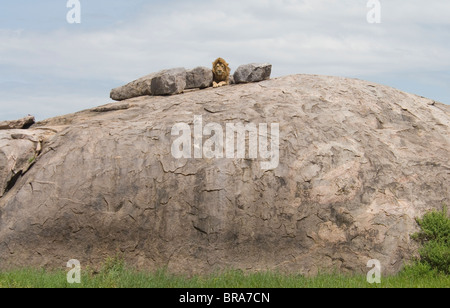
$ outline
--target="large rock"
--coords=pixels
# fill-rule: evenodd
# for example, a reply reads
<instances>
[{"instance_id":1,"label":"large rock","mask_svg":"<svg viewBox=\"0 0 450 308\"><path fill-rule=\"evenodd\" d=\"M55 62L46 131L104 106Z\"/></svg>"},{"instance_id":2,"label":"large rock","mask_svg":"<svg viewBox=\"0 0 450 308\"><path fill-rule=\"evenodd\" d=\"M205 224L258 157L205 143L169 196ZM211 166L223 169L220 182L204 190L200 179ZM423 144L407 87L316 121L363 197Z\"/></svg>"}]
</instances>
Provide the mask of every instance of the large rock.
<instances>
[{"instance_id":1,"label":"large rock","mask_svg":"<svg viewBox=\"0 0 450 308\"><path fill-rule=\"evenodd\" d=\"M0 122L0 130L20 129L26 129L28 128L35 123L35 118L32 116L28 116L18 120L6 121L4 121Z\"/></svg>"},{"instance_id":2,"label":"large rock","mask_svg":"<svg viewBox=\"0 0 450 308\"><path fill-rule=\"evenodd\" d=\"M123 86L113 89L110 94L110 98L117 101L120 101L137 97L141 96L145 96L152 95L151 88L151 84L153 79L158 73L153 73L148 75L131 82Z\"/></svg>"},{"instance_id":3,"label":"large rock","mask_svg":"<svg viewBox=\"0 0 450 308\"><path fill-rule=\"evenodd\" d=\"M165 70L158 73L152 80L151 87L151 91L153 95L170 95L179 94L183 92L186 87L186 70L183 68L175 68L173 69Z\"/></svg>"},{"instance_id":4,"label":"large rock","mask_svg":"<svg viewBox=\"0 0 450 308\"><path fill-rule=\"evenodd\" d=\"M213 73L211 69L212 68L202 67L198 67L193 69L186 72L186 89L191 89L198 88L203 89L212 86L213 80Z\"/></svg>"},{"instance_id":5,"label":"large rock","mask_svg":"<svg viewBox=\"0 0 450 308\"><path fill-rule=\"evenodd\" d=\"M269 79L271 74L272 65L268 63L261 64L253 63L239 66L235 72L233 76L234 76L234 82L237 84L243 83L258 82Z\"/></svg>"},{"instance_id":6,"label":"large rock","mask_svg":"<svg viewBox=\"0 0 450 308\"><path fill-rule=\"evenodd\" d=\"M0 267L29 266L64 267L69 259L79 259L83 266L96 266L108 256L122 254L131 265L148 270L164 267L179 273L208 273L220 269L235 268L253 271L267 269L314 275L319 269L358 272L365 272L368 259L379 259L385 274L396 272L417 250L409 235L418 230L414 218L450 202L449 152L450 144L450 107L433 101L373 83L343 78L297 75L233 87L196 91L169 97L143 97L135 99L127 108L85 111L37 123L32 129L58 127L59 132L42 145L42 151L35 163L0 200ZM182 136L172 135L172 128L186 128L186 124L201 134L203 125L205 147L219 132L209 135L211 128L224 128L229 124L279 124L279 165L263 169L262 151L257 159L243 158L173 158L171 145ZM200 154L198 143L189 157Z\"/></svg>"}]
</instances>

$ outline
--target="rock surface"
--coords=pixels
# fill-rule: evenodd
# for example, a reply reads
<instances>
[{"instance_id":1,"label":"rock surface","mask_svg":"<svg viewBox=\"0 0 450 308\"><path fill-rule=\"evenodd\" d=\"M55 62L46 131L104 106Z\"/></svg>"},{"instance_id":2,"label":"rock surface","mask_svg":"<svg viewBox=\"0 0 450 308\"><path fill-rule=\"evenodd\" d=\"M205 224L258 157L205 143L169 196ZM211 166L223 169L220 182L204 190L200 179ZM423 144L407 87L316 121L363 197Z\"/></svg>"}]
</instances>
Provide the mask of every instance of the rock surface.
<instances>
[{"instance_id":1,"label":"rock surface","mask_svg":"<svg viewBox=\"0 0 450 308\"><path fill-rule=\"evenodd\" d=\"M409 235L418 230L414 218L450 202L449 150L450 146L450 106L369 82L335 77L296 75L264 81L257 84L244 84L187 93L169 97L142 97L128 100L126 108L102 108L103 112L89 110L40 122L31 128L30 133L37 133L39 129L54 128L57 132L47 138L34 164L0 200L0 267L29 266L64 267L69 259L79 259L83 266L97 266L108 256L122 254L128 262L142 269L152 270L166 266L172 273L209 273L218 269L235 268L251 271L270 269L312 275L320 269L356 272L367 272L366 264L369 259L380 259L385 274L396 272L417 250ZM171 133L173 126L181 122L193 125L195 115L202 116L203 124L216 123L224 127L229 123L280 123L280 159L278 168L262 171L260 159L175 159L170 153L175 137ZM19 151L26 160L35 146L33 142Z\"/></svg>"},{"instance_id":2,"label":"rock surface","mask_svg":"<svg viewBox=\"0 0 450 308\"><path fill-rule=\"evenodd\" d=\"M36 158L39 154L42 147L41 143L52 133L47 131L37 130L23 130L13 129L0 131L0 198L14 185L16 180L28 170L34 163Z\"/></svg>"},{"instance_id":3,"label":"rock surface","mask_svg":"<svg viewBox=\"0 0 450 308\"><path fill-rule=\"evenodd\" d=\"M173 69L165 70L158 73L152 80L151 85L151 89L152 95L170 95L179 94L183 92L186 87L186 69L182 68L175 68Z\"/></svg>"},{"instance_id":4,"label":"rock surface","mask_svg":"<svg viewBox=\"0 0 450 308\"><path fill-rule=\"evenodd\" d=\"M197 68L190 70L189 69L186 73L186 89L191 89L198 88L203 89L212 86L213 80L213 73L211 69L212 68L202 67L197 67Z\"/></svg>"},{"instance_id":5,"label":"rock surface","mask_svg":"<svg viewBox=\"0 0 450 308\"><path fill-rule=\"evenodd\" d=\"M186 70L183 68L174 68L150 74L129 83L123 86L111 90L110 98L117 101L122 101L124 100L142 96L162 95L172 95L182 93L186 86Z\"/></svg>"},{"instance_id":6,"label":"rock surface","mask_svg":"<svg viewBox=\"0 0 450 308\"><path fill-rule=\"evenodd\" d=\"M0 130L20 129L26 129L35 123L35 118L32 116L28 116L18 120L6 121L4 121L0 122Z\"/></svg>"},{"instance_id":7,"label":"rock surface","mask_svg":"<svg viewBox=\"0 0 450 308\"><path fill-rule=\"evenodd\" d=\"M262 64L253 63L239 66L233 75L235 84L245 83L258 82L270 79L271 72L272 68L272 64L266 63Z\"/></svg>"},{"instance_id":8,"label":"rock surface","mask_svg":"<svg viewBox=\"0 0 450 308\"><path fill-rule=\"evenodd\" d=\"M131 82L123 86L111 90L110 97L112 99L118 101L129 99L136 97L143 96L152 95L151 88L151 83L153 79L158 73L153 73L148 75Z\"/></svg>"}]
</instances>

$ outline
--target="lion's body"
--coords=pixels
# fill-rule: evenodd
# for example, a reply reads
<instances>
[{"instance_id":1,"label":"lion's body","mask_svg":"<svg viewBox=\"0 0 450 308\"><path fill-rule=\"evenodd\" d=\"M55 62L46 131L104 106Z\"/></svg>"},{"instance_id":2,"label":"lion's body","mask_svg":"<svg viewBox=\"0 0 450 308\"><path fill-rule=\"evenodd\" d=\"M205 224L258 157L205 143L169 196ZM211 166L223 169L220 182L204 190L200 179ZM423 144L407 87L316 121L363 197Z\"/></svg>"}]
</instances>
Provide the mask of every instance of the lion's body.
<instances>
[{"instance_id":1,"label":"lion's body","mask_svg":"<svg viewBox=\"0 0 450 308\"><path fill-rule=\"evenodd\" d=\"M229 84L230 72L231 71L228 64L224 59L220 58L217 58L213 63L213 77L214 75L213 87L217 88Z\"/></svg>"}]
</instances>

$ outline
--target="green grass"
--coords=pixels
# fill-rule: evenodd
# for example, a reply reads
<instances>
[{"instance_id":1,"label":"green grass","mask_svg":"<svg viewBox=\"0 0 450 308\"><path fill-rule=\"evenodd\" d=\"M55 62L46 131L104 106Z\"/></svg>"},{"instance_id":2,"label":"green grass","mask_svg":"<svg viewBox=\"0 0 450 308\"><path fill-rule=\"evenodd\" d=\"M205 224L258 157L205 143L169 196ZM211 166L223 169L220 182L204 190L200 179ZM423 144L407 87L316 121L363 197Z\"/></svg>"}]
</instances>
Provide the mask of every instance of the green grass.
<instances>
[{"instance_id":1,"label":"green grass","mask_svg":"<svg viewBox=\"0 0 450 308\"><path fill-rule=\"evenodd\" d=\"M381 284L369 284L364 275L348 276L337 274L321 274L313 278L308 278L298 275L289 275L267 272L244 275L241 271L230 271L220 274L205 276L195 276L190 278L169 274L165 269L152 273L138 272L124 267L106 268L95 274L84 269L81 280L81 284L69 284L66 279L66 271L49 271L30 269L26 269L0 273L0 288L450 288L450 276L431 270L425 266L420 268L416 265L407 268L398 275L389 277L383 277Z\"/></svg>"},{"instance_id":2,"label":"green grass","mask_svg":"<svg viewBox=\"0 0 450 308\"><path fill-rule=\"evenodd\" d=\"M30 164L30 165L36 161L36 156L32 156L34 157L30 157L28 160L28 164Z\"/></svg>"}]
</instances>

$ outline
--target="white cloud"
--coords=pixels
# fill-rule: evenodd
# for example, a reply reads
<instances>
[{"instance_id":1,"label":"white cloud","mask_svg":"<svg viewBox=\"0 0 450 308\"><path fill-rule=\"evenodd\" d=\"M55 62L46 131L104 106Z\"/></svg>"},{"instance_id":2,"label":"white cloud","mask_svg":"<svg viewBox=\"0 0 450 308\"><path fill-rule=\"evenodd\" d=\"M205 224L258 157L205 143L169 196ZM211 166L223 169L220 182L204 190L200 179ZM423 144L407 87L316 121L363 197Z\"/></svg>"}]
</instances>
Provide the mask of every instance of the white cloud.
<instances>
[{"instance_id":1,"label":"white cloud","mask_svg":"<svg viewBox=\"0 0 450 308\"><path fill-rule=\"evenodd\" d=\"M112 87L164 68L182 66L186 67L207 66L218 56L226 58L234 68L248 62L271 62L274 66L273 76L301 73L310 73L345 76L373 75L425 70L450 71L450 22L448 16L450 1L431 0L425 1L411 0L407 2L398 0L382 1L382 23L374 25L366 22L367 9L365 0L306 0L302 1L288 0L205 1L191 0L171 2L164 7L147 5L136 18L107 29L78 31L73 28L67 28L49 33L18 31L0 31L0 67L8 67L29 76L44 74L48 77L76 80L81 79L116 80ZM8 80L7 76L0 76L0 81ZM1 110L4 103L0 100Z\"/></svg>"}]
</instances>

